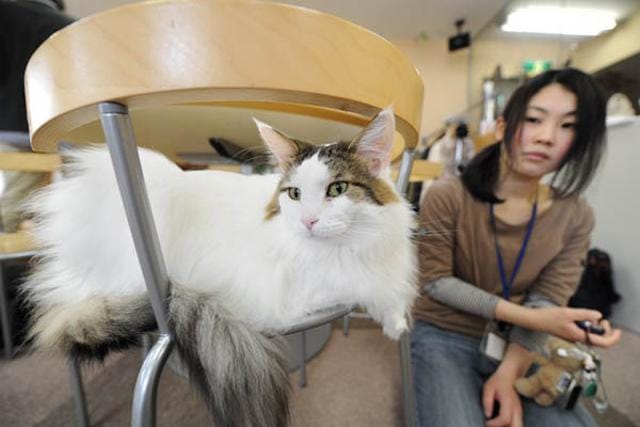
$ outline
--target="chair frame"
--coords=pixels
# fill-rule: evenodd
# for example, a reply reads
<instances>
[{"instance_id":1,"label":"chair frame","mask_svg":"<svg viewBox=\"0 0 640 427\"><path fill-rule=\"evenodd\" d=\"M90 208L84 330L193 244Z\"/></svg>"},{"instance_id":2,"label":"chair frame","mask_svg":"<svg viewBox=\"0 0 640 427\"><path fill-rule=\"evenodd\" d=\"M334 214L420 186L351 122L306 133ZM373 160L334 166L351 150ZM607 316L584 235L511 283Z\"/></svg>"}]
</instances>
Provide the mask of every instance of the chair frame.
<instances>
[{"instance_id":1,"label":"chair frame","mask_svg":"<svg viewBox=\"0 0 640 427\"><path fill-rule=\"evenodd\" d=\"M37 253L34 251L27 251L23 252L0 254L0 326L2 337L5 357L10 360L13 356L14 351L13 346L11 320L9 314L9 302L4 281L4 262L14 260L33 257Z\"/></svg>"},{"instance_id":2,"label":"chair frame","mask_svg":"<svg viewBox=\"0 0 640 427\"><path fill-rule=\"evenodd\" d=\"M99 105L101 121L137 254L145 280L154 314L159 328L160 336L147 355L139 372L134 391L131 426L136 427L155 427L156 413L157 388L160 376L175 343L175 338L169 326L166 311L166 300L168 292L169 281L149 203L131 122L126 105L111 102L104 102ZM400 339L400 359L403 388L404 426L416 426L415 401L411 373L409 336L406 332ZM403 194L406 190L413 160L413 150L408 149L403 152L399 176L396 185L398 190ZM299 332L332 320L327 318L297 326L287 333ZM340 312L332 317L339 318L346 313Z\"/></svg>"},{"instance_id":3,"label":"chair frame","mask_svg":"<svg viewBox=\"0 0 640 427\"><path fill-rule=\"evenodd\" d=\"M14 356L14 348L12 337L11 319L9 315L9 304L4 281L4 263L8 261L31 258L38 255L38 251L30 249L17 252L0 253L0 331L2 335L6 360ZM51 171L57 167L58 162L46 155L37 154L26 152L14 152L10 153L3 153L3 157L0 161L0 169L38 172ZM89 425L89 417L86 403L86 399L80 366L76 360L69 360L67 364L70 378L70 382L76 415L76 422L79 427L85 427ZM22 132L7 132L0 132L3 140L18 147L29 147L29 135ZM35 156L40 158L36 161L32 160Z\"/></svg>"},{"instance_id":4,"label":"chair frame","mask_svg":"<svg viewBox=\"0 0 640 427\"><path fill-rule=\"evenodd\" d=\"M4 279L4 262L19 259L31 258L37 255L37 251L25 251L8 254L0 254L0 323L4 348L5 358L12 359L14 354L14 348L12 338L11 320L9 314L9 302L7 297ZM89 426L89 418L86 401L86 395L84 389L81 370L77 361L71 359L67 362L70 379L71 389L74 401L74 406L76 414L76 422L79 427L85 427Z\"/></svg>"}]
</instances>

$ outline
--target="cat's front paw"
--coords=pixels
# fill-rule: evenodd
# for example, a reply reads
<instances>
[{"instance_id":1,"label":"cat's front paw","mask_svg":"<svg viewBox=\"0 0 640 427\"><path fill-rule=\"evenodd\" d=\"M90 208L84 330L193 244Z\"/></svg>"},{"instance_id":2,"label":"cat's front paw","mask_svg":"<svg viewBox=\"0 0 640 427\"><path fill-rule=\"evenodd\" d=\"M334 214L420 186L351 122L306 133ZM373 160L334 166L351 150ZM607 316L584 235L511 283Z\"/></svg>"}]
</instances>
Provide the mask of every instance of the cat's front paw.
<instances>
[{"instance_id":1,"label":"cat's front paw","mask_svg":"<svg viewBox=\"0 0 640 427\"><path fill-rule=\"evenodd\" d=\"M406 318L402 318L394 321L386 322L383 327L383 333L394 340L398 340L402 334L409 330Z\"/></svg>"}]
</instances>

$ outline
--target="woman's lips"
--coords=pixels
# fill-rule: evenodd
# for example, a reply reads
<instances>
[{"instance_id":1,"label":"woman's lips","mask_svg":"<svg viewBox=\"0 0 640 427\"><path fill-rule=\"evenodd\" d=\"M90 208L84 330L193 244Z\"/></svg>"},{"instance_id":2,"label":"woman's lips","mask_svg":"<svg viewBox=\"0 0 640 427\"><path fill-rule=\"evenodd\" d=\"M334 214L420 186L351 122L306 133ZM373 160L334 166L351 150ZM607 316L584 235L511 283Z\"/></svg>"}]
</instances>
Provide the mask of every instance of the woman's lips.
<instances>
[{"instance_id":1,"label":"woman's lips","mask_svg":"<svg viewBox=\"0 0 640 427\"><path fill-rule=\"evenodd\" d=\"M547 154L539 152L527 152L529 153L524 153L524 156L528 159L534 161L544 161L549 159L549 157Z\"/></svg>"}]
</instances>

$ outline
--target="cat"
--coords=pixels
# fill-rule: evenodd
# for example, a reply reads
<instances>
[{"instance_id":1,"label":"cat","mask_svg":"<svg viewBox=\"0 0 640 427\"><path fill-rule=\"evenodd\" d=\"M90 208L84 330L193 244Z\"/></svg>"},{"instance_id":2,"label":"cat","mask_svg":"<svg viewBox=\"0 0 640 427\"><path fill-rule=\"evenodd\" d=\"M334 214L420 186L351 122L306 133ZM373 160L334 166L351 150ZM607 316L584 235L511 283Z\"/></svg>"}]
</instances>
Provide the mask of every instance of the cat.
<instances>
[{"instance_id":1,"label":"cat","mask_svg":"<svg viewBox=\"0 0 640 427\"><path fill-rule=\"evenodd\" d=\"M260 136L278 164L279 174L247 175L216 171L183 171L159 153L139 148L150 203L170 281L168 317L175 334L178 356L188 368L191 380L204 397L216 426L280 426L288 424L288 381L279 344L272 338L311 313L337 305L365 307L371 317L382 324L384 333L395 340L408 329L411 308L416 295L416 250L412 240L413 213L391 182L389 165L395 125L392 108L383 109L354 140L320 146L293 139L256 119ZM29 206L35 217L34 235L43 253L25 284L27 298L35 308L31 339L37 349L60 349L74 359L103 358L110 350L126 348L141 334L156 327L115 180L108 152L102 147L69 151L64 177L35 196Z\"/></svg>"}]
</instances>

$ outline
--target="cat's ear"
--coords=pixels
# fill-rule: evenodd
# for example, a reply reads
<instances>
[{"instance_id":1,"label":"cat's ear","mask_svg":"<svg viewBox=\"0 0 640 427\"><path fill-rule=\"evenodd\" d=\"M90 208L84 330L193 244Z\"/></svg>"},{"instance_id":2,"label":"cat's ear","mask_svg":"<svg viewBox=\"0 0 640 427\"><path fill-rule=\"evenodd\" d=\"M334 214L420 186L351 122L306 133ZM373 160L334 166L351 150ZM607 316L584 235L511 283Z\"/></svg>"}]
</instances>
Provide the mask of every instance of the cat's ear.
<instances>
[{"instance_id":1,"label":"cat's ear","mask_svg":"<svg viewBox=\"0 0 640 427\"><path fill-rule=\"evenodd\" d=\"M267 147L276 159L281 170L285 171L290 164L294 161L299 150L299 146L292 140L284 134L276 129L254 118L256 124L261 137Z\"/></svg>"},{"instance_id":2,"label":"cat's ear","mask_svg":"<svg viewBox=\"0 0 640 427\"><path fill-rule=\"evenodd\" d=\"M372 175L376 176L389 165L392 145L393 144L395 128L395 118L392 106L390 106L381 111L373 118L362 132L356 137L352 143L356 145L356 156L362 160L367 164Z\"/></svg>"}]
</instances>

